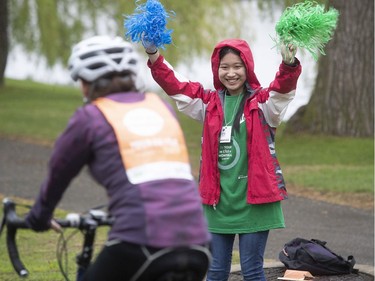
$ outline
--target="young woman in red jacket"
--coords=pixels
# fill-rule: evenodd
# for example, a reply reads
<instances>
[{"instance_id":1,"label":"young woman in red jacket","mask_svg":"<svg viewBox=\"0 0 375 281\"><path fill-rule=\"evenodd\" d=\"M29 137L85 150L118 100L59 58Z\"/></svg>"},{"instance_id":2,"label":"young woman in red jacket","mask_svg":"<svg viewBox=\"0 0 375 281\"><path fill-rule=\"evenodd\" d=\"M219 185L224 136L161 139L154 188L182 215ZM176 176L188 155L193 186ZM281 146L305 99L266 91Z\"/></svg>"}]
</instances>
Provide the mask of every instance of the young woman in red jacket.
<instances>
[{"instance_id":1,"label":"young woman in red jacket","mask_svg":"<svg viewBox=\"0 0 375 281\"><path fill-rule=\"evenodd\" d=\"M158 51L157 47L144 45L149 57L148 64L154 79L177 104L179 110L196 120L203 122L202 155L199 182L199 189L208 223L209 230L212 234L212 250L213 260L207 276L208 281L228 280L231 264L233 244L236 233L239 237L239 248L242 273L245 281L254 280L258 281L265 280L263 268L263 259L269 230L285 227L281 203L287 196L282 173L275 152L275 136L276 128L281 122L288 105L294 97L298 78L301 72L300 61L295 57L296 49L292 44L281 49L282 62L273 82L266 88L262 88L254 72L254 63L251 51L246 41L239 39L229 39L218 43L214 49L211 59L214 84L215 90L205 89L199 82L192 82L178 74Z\"/></svg>"}]
</instances>

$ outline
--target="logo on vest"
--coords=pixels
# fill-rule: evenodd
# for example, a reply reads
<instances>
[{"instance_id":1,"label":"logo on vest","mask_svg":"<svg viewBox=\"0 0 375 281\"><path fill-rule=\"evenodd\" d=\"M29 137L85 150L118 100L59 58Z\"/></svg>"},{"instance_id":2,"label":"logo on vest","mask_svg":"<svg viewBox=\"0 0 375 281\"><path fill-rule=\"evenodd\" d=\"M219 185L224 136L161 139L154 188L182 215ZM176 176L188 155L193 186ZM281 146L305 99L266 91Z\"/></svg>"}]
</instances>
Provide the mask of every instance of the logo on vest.
<instances>
[{"instance_id":1,"label":"logo on vest","mask_svg":"<svg viewBox=\"0 0 375 281\"><path fill-rule=\"evenodd\" d=\"M136 135L143 136L150 136L154 135L158 133L162 130L164 125L164 121L162 117L156 112L152 110L145 108L138 108L131 110L125 115L123 119L123 123L129 131Z\"/></svg>"}]
</instances>

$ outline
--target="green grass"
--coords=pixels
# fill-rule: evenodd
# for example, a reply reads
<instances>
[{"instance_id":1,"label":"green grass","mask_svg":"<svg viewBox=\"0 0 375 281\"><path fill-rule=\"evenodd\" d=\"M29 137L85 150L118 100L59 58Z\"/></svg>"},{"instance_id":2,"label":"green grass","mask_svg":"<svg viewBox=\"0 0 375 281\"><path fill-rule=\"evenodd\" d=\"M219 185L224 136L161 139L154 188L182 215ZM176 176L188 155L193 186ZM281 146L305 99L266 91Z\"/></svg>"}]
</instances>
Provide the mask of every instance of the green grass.
<instances>
[{"instance_id":1,"label":"green grass","mask_svg":"<svg viewBox=\"0 0 375 281\"><path fill-rule=\"evenodd\" d=\"M54 140L65 127L68 119L74 111L82 102L81 94L77 88L70 87L41 84L29 81L6 80L6 87L0 89L0 135L7 136L27 138L37 141L49 142L53 142Z\"/></svg>"},{"instance_id":2,"label":"green grass","mask_svg":"<svg viewBox=\"0 0 375 281\"><path fill-rule=\"evenodd\" d=\"M198 175L200 161L201 143L202 128L202 124L196 121L185 115L178 113L180 117L178 117L184 132L185 140L187 144L189 151L189 156L191 163L193 171L194 176L197 177Z\"/></svg>"},{"instance_id":3,"label":"green grass","mask_svg":"<svg viewBox=\"0 0 375 281\"><path fill-rule=\"evenodd\" d=\"M292 185L304 188L311 188L322 191L339 192L365 193L372 197L374 193L374 138L348 138L324 136L314 136L308 135L294 136L284 135L281 127L276 142L276 148L281 166L282 166L287 185ZM79 89L67 86L58 86L41 84L28 81L6 80L6 87L0 89L0 136L25 139L43 143L52 143L65 127L69 118L82 103L81 95ZM59 271L55 256L55 252L58 235L52 231L41 233L36 233L29 231L21 231L18 239L21 256L30 273L28 280L48 281L55 280L63 280L62 276ZM179 118L183 128L195 176L198 175L200 152L200 145L202 125L179 113ZM0 280L18 280L9 262L5 247L4 232L0 239ZM69 244L70 279L74 280L75 270L75 255L79 252L81 245L81 235L77 235ZM97 237L98 245L96 249L100 250L100 244L105 240L107 230L101 229ZM238 253L235 252L233 257L234 263L238 262ZM64 211L58 210L58 215L65 215Z\"/></svg>"},{"instance_id":4,"label":"green grass","mask_svg":"<svg viewBox=\"0 0 375 281\"><path fill-rule=\"evenodd\" d=\"M344 192L362 192L374 194L374 143L373 139L367 138L347 138L341 137L301 135L303 136L283 136L277 140L276 149L278 153L279 160L283 168L286 182L297 186L313 188L321 191Z\"/></svg>"}]
</instances>

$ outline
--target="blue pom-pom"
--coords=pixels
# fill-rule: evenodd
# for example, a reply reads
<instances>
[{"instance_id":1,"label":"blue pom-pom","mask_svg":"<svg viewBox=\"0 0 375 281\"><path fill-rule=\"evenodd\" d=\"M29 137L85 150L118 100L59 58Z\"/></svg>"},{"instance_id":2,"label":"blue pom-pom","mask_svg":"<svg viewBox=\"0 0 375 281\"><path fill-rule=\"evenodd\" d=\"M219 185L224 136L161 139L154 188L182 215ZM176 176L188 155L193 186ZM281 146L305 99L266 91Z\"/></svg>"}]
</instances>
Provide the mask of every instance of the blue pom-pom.
<instances>
[{"instance_id":1,"label":"blue pom-pom","mask_svg":"<svg viewBox=\"0 0 375 281\"><path fill-rule=\"evenodd\" d=\"M124 21L124 26L126 30L125 37L130 39L133 42L147 42L148 44L152 44L158 48L165 49L164 45L172 43L171 34L173 31L166 28L167 20L173 12L167 12L159 1L155 0L149 0L145 3L137 6L135 10L134 14L127 16Z\"/></svg>"}]
</instances>

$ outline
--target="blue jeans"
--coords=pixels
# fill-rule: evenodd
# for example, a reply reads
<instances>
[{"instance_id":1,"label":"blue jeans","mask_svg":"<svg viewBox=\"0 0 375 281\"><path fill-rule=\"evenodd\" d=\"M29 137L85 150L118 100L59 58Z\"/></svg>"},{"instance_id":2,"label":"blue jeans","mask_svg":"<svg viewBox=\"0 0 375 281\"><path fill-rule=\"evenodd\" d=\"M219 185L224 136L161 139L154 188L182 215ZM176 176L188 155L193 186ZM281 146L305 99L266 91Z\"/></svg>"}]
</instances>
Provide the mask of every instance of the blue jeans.
<instances>
[{"instance_id":1,"label":"blue jeans","mask_svg":"<svg viewBox=\"0 0 375 281\"><path fill-rule=\"evenodd\" d=\"M264 254L269 231L262 231L262 232L239 234L239 249L241 269L244 281L266 281L263 268ZM232 253L235 236L235 234L223 234L211 233L212 235L211 249L212 253L212 261L207 276L207 281L227 281L229 277L232 259Z\"/></svg>"}]
</instances>

